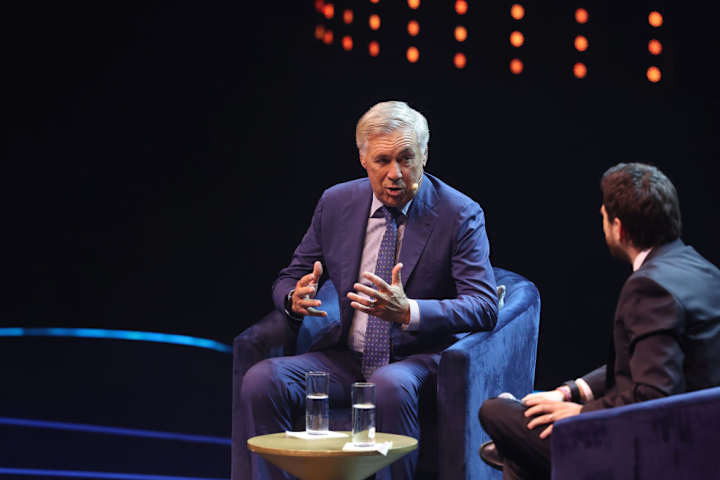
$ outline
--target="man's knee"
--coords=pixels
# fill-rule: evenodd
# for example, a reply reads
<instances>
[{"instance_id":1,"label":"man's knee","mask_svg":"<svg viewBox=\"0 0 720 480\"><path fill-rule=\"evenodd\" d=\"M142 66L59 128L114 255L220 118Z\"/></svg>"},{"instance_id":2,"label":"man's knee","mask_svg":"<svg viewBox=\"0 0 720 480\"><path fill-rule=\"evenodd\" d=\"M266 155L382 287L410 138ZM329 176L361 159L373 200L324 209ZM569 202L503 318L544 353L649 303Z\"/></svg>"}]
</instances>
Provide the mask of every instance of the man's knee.
<instances>
[{"instance_id":1,"label":"man's knee","mask_svg":"<svg viewBox=\"0 0 720 480\"><path fill-rule=\"evenodd\" d=\"M406 384L403 379L391 373L389 374L379 374L374 375L371 381L376 384L376 403L379 411L390 412L398 412L406 415L415 411L417 406L417 394L411 386Z\"/></svg>"},{"instance_id":2,"label":"man's knee","mask_svg":"<svg viewBox=\"0 0 720 480\"><path fill-rule=\"evenodd\" d=\"M505 419L517 402L517 401L504 398L494 398L486 399L480 408L478 414L480 422L485 429L490 435L494 427L501 419Z\"/></svg>"},{"instance_id":3,"label":"man's knee","mask_svg":"<svg viewBox=\"0 0 720 480\"><path fill-rule=\"evenodd\" d=\"M278 391L281 386L277 381L278 375L275 359L267 359L255 364L248 370L243 378L240 395L241 401L250 404L260 401L264 401Z\"/></svg>"},{"instance_id":4,"label":"man's knee","mask_svg":"<svg viewBox=\"0 0 720 480\"><path fill-rule=\"evenodd\" d=\"M492 419L493 417L497 417L497 413L502 410L503 406L503 399L502 399L496 397L485 400L479 410L479 416L481 423L488 419Z\"/></svg>"}]
</instances>

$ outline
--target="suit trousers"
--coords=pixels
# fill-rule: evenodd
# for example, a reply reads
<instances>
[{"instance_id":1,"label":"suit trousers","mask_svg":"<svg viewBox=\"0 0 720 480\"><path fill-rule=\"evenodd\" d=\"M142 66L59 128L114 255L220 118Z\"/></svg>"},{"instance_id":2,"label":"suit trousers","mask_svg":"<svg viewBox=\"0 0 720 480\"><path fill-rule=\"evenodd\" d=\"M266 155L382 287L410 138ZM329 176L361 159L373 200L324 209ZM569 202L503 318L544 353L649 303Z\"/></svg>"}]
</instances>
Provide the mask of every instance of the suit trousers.
<instances>
[{"instance_id":1,"label":"suit trousers","mask_svg":"<svg viewBox=\"0 0 720 480\"><path fill-rule=\"evenodd\" d=\"M328 371L330 379L329 394L330 408L342 408L351 406L351 383L364 380L361 373L362 355L347 349L338 348L329 350L263 360L249 369L243 379L240 395L240 412L238 429L243 442L254 436L292 430L294 418L303 415L305 406L305 372L312 370ZM435 353L413 355L380 368L367 380L376 384L376 427L379 432L407 435L416 438L420 436L419 412L421 392L434 391L436 383L440 355ZM240 471L249 473L248 479L289 479L293 477L242 447L237 464ZM418 455L417 449L376 474L376 480L401 480L414 478Z\"/></svg>"},{"instance_id":2,"label":"suit trousers","mask_svg":"<svg viewBox=\"0 0 720 480\"><path fill-rule=\"evenodd\" d=\"M485 430L494 442L498 451L504 458L503 478L507 480L524 479L550 479L551 471L550 456L551 458L550 437L542 440L538 435L549 425L541 425L529 430L527 425L531 419L524 416L526 408L519 400L503 398L492 398L484 402L479 411L480 422Z\"/></svg>"}]
</instances>

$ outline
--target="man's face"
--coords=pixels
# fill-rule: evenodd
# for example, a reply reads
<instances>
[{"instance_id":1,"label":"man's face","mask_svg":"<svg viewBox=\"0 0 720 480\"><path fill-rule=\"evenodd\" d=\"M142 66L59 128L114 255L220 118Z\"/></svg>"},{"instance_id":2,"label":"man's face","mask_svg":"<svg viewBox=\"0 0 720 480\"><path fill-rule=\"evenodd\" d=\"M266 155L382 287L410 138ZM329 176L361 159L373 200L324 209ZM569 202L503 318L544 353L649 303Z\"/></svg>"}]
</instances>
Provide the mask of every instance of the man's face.
<instances>
[{"instance_id":1,"label":"man's face","mask_svg":"<svg viewBox=\"0 0 720 480\"><path fill-rule=\"evenodd\" d=\"M611 221L608 216L604 205L602 205L600 211L603 218L603 230L605 235L605 239L611 255L622 260L628 260L628 256L621 244L621 224L619 219L615 218Z\"/></svg>"},{"instance_id":2,"label":"man's face","mask_svg":"<svg viewBox=\"0 0 720 480\"><path fill-rule=\"evenodd\" d=\"M360 157L361 163L367 172L374 194L385 206L401 208L412 199L416 192L412 187L414 183L420 183L427 158L419 149L414 132L406 129L400 129L391 133L375 136L368 140L365 155Z\"/></svg>"}]
</instances>

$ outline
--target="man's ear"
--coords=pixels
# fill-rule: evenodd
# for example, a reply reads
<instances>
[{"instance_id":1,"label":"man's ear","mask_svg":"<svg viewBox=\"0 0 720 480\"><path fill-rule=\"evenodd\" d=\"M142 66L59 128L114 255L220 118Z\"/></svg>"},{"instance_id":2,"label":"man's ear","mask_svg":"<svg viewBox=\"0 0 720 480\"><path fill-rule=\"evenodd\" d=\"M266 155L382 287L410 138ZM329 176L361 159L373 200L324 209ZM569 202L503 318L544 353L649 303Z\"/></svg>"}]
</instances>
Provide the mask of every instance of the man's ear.
<instances>
[{"instance_id":1,"label":"man's ear","mask_svg":"<svg viewBox=\"0 0 720 480\"><path fill-rule=\"evenodd\" d=\"M363 168L367 170L367 165L365 155L361 154L359 156L360 162Z\"/></svg>"},{"instance_id":2,"label":"man's ear","mask_svg":"<svg viewBox=\"0 0 720 480\"><path fill-rule=\"evenodd\" d=\"M615 241L616 240L621 243L626 243L629 239L627 233L622 224L622 221L617 217L615 217L612 222L612 226L613 234L616 235Z\"/></svg>"},{"instance_id":3,"label":"man's ear","mask_svg":"<svg viewBox=\"0 0 720 480\"><path fill-rule=\"evenodd\" d=\"M427 146L425 150L423 153L423 160L422 164L424 168L425 167L428 159L428 149Z\"/></svg>"}]
</instances>

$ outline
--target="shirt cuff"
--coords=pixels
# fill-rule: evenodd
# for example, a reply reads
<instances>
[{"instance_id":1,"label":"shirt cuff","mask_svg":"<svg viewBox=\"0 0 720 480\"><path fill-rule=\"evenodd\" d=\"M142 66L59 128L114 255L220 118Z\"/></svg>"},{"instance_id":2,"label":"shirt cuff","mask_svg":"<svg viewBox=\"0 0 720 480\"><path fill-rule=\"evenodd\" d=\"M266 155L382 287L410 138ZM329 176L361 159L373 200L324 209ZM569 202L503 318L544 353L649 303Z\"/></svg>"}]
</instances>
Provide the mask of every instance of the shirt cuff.
<instances>
[{"instance_id":1,"label":"shirt cuff","mask_svg":"<svg viewBox=\"0 0 720 480\"><path fill-rule=\"evenodd\" d=\"M576 384L581 392L581 394L585 403L593 400L594 396L592 391L586 381L581 378L575 380Z\"/></svg>"},{"instance_id":2,"label":"shirt cuff","mask_svg":"<svg viewBox=\"0 0 720 480\"><path fill-rule=\"evenodd\" d=\"M409 304L410 308L410 321L408 324L404 324L400 327L404 330L413 331L419 330L420 319L420 315L419 306L416 300L408 299Z\"/></svg>"}]
</instances>

